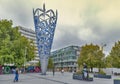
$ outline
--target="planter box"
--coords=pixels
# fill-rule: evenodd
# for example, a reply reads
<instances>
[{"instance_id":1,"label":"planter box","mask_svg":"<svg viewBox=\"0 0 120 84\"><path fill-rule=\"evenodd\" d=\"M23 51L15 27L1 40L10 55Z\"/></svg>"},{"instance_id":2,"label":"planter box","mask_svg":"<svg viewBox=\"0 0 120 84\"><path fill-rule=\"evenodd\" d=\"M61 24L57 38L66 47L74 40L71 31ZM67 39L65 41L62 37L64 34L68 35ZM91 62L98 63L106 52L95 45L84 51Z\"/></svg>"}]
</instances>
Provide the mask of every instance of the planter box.
<instances>
[{"instance_id":1,"label":"planter box","mask_svg":"<svg viewBox=\"0 0 120 84\"><path fill-rule=\"evenodd\" d=\"M104 78L111 79L111 75L106 75L98 74L94 74L94 77L100 78Z\"/></svg>"},{"instance_id":2,"label":"planter box","mask_svg":"<svg viewBox=\"0 0 120 84\"><path fill-rule=\"evenodd\" d=\"M114 84L120 84L120 79L114 79Z\"/></svg>"},{"instance_id":3,"label":"planter box","mask_svg":"<svg viewBox=\"0 0 120 84\"><path fill-rule=\"evenodd\" d=\"M81 74L73 74L73 79L82 80L89 81L93 81L93 78L91 78L83 79L83 75Z\"/></svg>"},{"instance_id":4,"label":"planter box","mask_svg":"<svg viewBox=\"0 0 120 84\"><path fill-rule=\"evenodd\" d=\"M83 80L83 76L80 74L81 75L75 74L73 74L73 79Z\"/></svg>"}]
</instances>

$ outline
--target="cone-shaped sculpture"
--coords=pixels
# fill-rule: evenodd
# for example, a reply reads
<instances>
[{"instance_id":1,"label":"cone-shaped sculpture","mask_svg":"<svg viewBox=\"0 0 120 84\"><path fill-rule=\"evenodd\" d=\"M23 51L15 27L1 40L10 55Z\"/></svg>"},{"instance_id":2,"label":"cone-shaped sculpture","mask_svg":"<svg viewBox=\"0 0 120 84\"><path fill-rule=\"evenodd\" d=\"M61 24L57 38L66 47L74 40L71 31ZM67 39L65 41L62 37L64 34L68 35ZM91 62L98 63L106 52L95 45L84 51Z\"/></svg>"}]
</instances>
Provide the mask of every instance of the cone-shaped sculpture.
<instances>
[{"instance_id":1,"label":"cone-shaped sculpture","mask_svg":"<svg viewBox=\"0 0 120 84\"><path fill-rule=\"evenodd\" d=\"M53 40L54 34L55 29L57 20L57 12L56 10L56 14L52 11L54 10L49 9L51 10L46 10L45 7L45 3L43 6L43 9L37 8L35 11L33 8L33 13L34 21L36 36L37 40L36 38L37 41L38 51L40 59L41 65L42 74L46 74L48 62L48 57L49 59L52 44Z\"/></svg>"}]
</instances>

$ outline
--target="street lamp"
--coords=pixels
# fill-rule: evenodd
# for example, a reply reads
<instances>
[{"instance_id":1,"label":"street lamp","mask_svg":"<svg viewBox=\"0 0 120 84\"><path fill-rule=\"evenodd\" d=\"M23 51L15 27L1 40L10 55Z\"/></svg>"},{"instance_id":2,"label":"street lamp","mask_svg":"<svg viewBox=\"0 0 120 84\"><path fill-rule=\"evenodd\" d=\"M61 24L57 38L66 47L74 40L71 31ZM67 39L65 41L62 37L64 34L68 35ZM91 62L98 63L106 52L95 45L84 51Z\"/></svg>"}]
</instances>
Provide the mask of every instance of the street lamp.
<instances>
[{"instance_id":1,"label":"street lamp","mask_svg":"<svg viewBox=\"0 0 120 84\"><path fill-rule=\"evenodd\" d=\"M26 59L27 51L27 47L25 47L25 51L24 62L24 71L25 69L26 63Z\"/></svg>"},{"instance_id":2,"label":"street lamp","mask_svg":"<svg viewBox=\"0 0 120 84\"><path fill-rule=\"evenodd\" d=\"M63 60L63 56L61 56L61 72L63 68L63 62L62 64Z\"/></svg>"},{"instance_id":3,"label":"street lamp","mask_svg":"<svg viewBox=\"0 0 120 84\"><path fill-rule=\"evenodd\" d=\"M105 44L102 44L101 47L102 53L103 51L104 53L103 48L108 45ZM102 60L104 64L105 66L105 58L104 56L101 60ZM101 67L101 64L100 65ZM99 69L99 71L100 71L100 70Z\"/></svg>"},{"instance_id":4,"label":"street lamp","mask_svg":"<svg viewBox=\"0 0 120 84\"><path fill-rule=\"evenodd\" d=\"M101 47L102 52L103 51L103 47L108 46L106 44L102 44Z\"/></svg>"}]
</instances>

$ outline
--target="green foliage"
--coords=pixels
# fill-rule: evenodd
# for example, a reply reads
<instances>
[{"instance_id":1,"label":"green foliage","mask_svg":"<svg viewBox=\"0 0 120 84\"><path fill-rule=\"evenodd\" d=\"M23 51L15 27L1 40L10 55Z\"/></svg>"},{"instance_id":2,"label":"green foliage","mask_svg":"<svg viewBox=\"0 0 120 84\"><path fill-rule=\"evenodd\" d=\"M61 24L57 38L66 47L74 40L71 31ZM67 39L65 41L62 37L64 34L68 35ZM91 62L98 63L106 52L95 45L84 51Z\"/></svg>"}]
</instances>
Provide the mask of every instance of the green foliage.
<instances>
[{"instance_id":1,"label":"green foliage","mask_svg":"<svg viewBox=\"0 0 120 84\"><path fill-rule=\"evenodd\" d=\"M49 58L48 63L48 69L53 69L54 66L52 58Z\"/></svg>"},{"instance_id":2,"label":"green foliage","mask_svg":"<svg viewBox=\"0 0 120 84\"><path fill-rule=\"evenodd\" d=\"M111 56L107 56L105 60L105 63L107 68L111 68L112 67L112 63L113 59Z\"/></svg>"},{"instance_id":3,"label":"green foliage","mask_svg":"<svg viewBox=\"0 0 120 84\"><path fill-rule=\"evenodd\" d=\"M79 71L74 74L83 74L82 71Z\"/></svg>"},{"instance_id":4,"label":"green foliage","mask_svg":"<svg viewBox=\"0 0 120 84\"><path fill-rule=\"evenodd\" d=\"M117 42L116 42L114 46L113 45L112 49L110 53L110 56L112 60L108 62L111 63L113 67L120 68L120 41Z\"/></svg>"},{"instance_id":5,"label":"green foliage","mask_svg":"<svg viewBox=\"0 0 120 84\"><path fill-rule=\"evenodd\" d=\"M8 64L13 63L17 66L20 67L18 66L23 66L23 65L25 61L29 61L33 59L34 59L35 54L34 52L35 48L34 43L23 36L21 36L21 35L18 31L18 27L12 27L12 21L10 20L11 21L5 20L0 20L0 42L1 40L0 47L0 64L2 64L2 65L6 63ZM26 57L25 54L25 49L26 51Z\"/></svg>"},{"instance_id":6,"label":"green foliage","mask_svg":"<svg viewBox=\"0 0 120 84\"><path fill-rule=\"evenodd\" d=\"M78 63L79 67L82 65L84 64L82 63L86 63L88 67L93 68L94 67L98 67L99 68L103 67L104 63L103 65L104 62L103 61L104 56L105 56L102 51L98 45L92 45L94 44L87 45L87 43L84 47L83 45L80 52L80 55L78 59Z\"/></svg>"},{"instance_id":7,"label":"green foliage","mask_svg":"<svg viewBox=\"0 0 120 84\"><path fill-rule=\"evenodd\" d=\"M35 65L37 66L41 66L40 59L39 62Z\"/></svg>"},{"instance_id":8,"label":"green foliage","mask_svg":"<svg viewBox=\"0 0 120 84\"><path fill-rule=\"evenodd\" d=\"M99 74L106 75L106 74L101 68Z\"/></svg>"}]
</instances>

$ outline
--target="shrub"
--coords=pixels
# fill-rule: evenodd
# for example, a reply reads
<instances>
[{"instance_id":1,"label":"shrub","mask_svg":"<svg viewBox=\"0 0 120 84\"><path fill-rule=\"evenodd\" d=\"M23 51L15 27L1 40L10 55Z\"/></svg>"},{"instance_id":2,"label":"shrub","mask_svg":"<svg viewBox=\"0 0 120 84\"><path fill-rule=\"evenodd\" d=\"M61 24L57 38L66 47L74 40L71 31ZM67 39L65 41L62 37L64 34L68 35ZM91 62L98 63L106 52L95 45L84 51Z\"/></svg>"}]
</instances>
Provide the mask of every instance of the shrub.
<instances>
[{"instance_id":1,"label":"shrub","mask_svg":"<svg viewBox=\"0 0 120 84\"><path fill-rule=\"evenodd\" d=\"M106 75L106 73L102 70L100 70L99 74Z\"/></svg>"},{"instance_id":2,"label":"shrub","mask_svg":"<svg viewBox=\"0 0 120 84\"><path fill-rule=\"evenodd\" d=\"M80 71L77 72L73 74L82 74L82 72Z\"/></svg>"}]
</instances>

